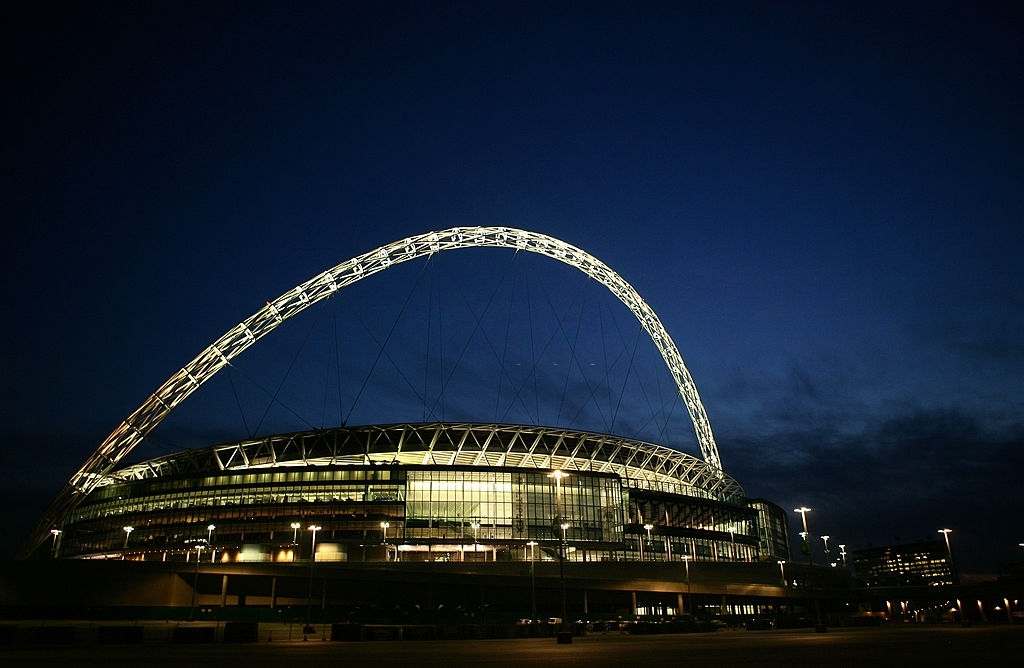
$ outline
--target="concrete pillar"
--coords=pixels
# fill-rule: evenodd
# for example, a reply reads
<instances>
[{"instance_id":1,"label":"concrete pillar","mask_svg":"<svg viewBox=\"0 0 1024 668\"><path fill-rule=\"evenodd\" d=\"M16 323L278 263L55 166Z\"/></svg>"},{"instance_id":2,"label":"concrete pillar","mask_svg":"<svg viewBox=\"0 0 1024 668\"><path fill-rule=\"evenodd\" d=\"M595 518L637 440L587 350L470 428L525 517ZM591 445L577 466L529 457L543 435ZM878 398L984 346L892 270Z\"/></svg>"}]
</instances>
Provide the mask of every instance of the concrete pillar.
<instances>
[{"instance_id":1,"label":"concrete pillar","mask_svg":"<svg viewBox=\"0 0 1024 668\"><path fill-rule=\"evenodd\" d=\"M588 616L589 612L588 592L585 588L583 591L583 608L584 616Z\"/></svg>"},{"instance_id":2,"label":"concrete pillar","mask_svg":"<svg viewBox=\"0 0 1024 668\"><path fill-rule=\"evenodd\" d=\"M684 610L684 601L682 593L677 593L676 615L682 615Z\"/></svg>"},{"instance_id":3,"label":"concrete pillar","mask_svg":"<svg viewBox=\"0 0 1024 668\"><path fill-rule=\"evenodd\" d=\"M637 592L632 590L631 595L631 610L633 615L636 616L638 607L637 602Z\"/></svg>"},{"instance_id":4,"label":"concrete pillar","mask_svg":"<svg viewBox=\"0 0 1024 668\"><path fill-rule=\"evenodd\" d=\"M277 578L275 575L272 579L271 587L270 604L271 609L275 609L277 602L277 594L276 590L277 582Z\"/></svg>"},{"instance_id":5,"label":"concrete pillar","mask_svg":"<svg viewBox=\"0 0 1024 668\"><path fill-rule=\"evenodd\" d=\"M228 585L228 575L222 575L221 600L221 608L226 607L226 601Z\"/></svg>"}]
</instances>

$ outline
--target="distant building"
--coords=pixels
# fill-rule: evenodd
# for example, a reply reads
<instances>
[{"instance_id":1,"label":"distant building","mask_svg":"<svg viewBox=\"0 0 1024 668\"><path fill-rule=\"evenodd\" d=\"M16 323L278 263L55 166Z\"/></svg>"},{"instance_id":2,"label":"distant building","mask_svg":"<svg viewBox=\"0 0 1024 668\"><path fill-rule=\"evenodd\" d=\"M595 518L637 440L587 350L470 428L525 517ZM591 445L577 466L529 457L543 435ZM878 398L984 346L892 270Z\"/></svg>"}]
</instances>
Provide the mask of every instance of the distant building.
<instances>
[{"instance_id":1,"label":"distant building","mask_svg":"<svg viewBox=\"0 0 1024 668\"><path fill-rule=\"evenodd\" d=\"M953 585L954 577L952 566L944 543L940 540L933 540L863 549L851 552L851 563L856 574L865 581L868 587L931 586Z\"/></svg>"}]
</instances>

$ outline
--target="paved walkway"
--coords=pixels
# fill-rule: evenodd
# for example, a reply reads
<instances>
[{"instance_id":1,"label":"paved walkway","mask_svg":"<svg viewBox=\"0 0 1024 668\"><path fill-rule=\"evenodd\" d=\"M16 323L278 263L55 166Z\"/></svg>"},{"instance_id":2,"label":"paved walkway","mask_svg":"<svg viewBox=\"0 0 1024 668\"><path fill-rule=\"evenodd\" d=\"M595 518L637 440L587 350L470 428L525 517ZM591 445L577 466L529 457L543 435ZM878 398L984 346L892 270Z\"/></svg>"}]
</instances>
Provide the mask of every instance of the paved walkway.
<instances>
[{"instance_id":1,"label":"paved walkway","mask_svg":"<svg viewBox=\"0 0 1024 668\"><path fill-rule=\"evenodd\" d=\"M196 646L168 645L45 647L0 651L0 665L133 666L208 665L289 668L304 665L390 666L522 666L542 663L547 668L562 666L729 666L872 666L1014 665L1024 653L1024 626L1007 627L919 627L833 630L824 634L801 631L744 632L732 631L704 634L649 636L596 635L578 639L571 645L558 645L550 639L412 642L280 642L237 645L216 644Z\"/></svg>"}]
</instances>

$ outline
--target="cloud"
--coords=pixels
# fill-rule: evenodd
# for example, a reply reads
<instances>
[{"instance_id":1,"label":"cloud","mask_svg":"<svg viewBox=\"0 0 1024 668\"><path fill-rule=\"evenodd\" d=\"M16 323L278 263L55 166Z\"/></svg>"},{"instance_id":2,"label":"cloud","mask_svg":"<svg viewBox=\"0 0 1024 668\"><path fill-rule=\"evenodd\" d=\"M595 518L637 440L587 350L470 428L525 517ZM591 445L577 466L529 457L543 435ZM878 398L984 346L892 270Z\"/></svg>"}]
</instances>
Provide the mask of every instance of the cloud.
<instances>
[{"instance_id":1,"label":"cloud","mask_svg":"<svg viewBox=\"0 0 1024 668\"><path fill-rule=\"evenodd\" d=\"M1019 490L1019 476L1024 467L1024 423L1008 429L991 429L983 419L956 408L920 409L885 417L857 433L844 433L826 426L763 434L731 434L722 438L720 444L729 472L742 482L750 494L767 497L789 508L804 503L816 509L817 532L844 536L851 545L877 544L898 539L932 537L938 525L950 525L957 530L970 565L994 569L1020 539L1015 535L1024 506Z\"/></svg>"}]
</instances>

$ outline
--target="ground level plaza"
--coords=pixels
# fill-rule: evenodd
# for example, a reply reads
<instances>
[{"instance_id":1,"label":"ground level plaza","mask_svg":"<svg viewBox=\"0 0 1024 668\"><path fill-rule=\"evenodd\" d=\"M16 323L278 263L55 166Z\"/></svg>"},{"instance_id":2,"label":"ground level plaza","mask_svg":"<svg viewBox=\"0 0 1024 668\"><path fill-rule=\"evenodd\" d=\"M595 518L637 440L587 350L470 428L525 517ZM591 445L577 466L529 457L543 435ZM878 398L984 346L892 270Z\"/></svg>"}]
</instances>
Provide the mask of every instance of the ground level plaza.
<instances>
[{"instance_id":1,"label":"ground level plaza","mask_svg":"<svg viewBox=\"0 0 1024 668\"><path fill-rule=\"evenodd\" d=\"M682 635L634 636L617 633L594 634L575 639L571 645L558 645L550 638L408 642L321 642L328 634L319 627L306 643L295 628L289 643L288 627L267 626L258 644L171 645L160 641L158 653L152 644L128 646L86 644L68 647L33 647L0 649L0 661L7 665L37 665L50 662L62 665L121 665L176 666L203 663L277 668L297 659L310 664L343 662L348 665L485 666L524 665L541 661L548 666L618 666L634 664L641 658L648 665L676 666L682 656L694 665L739 665L755 663L760 666L843 665L875 666L1004 665L1007 659L1024 654L1024 626L978 626L967 628L948 626L893 626L871 629L832 629L823 635L807 631L725 631Z\"/></svg>"}]
</instances>

